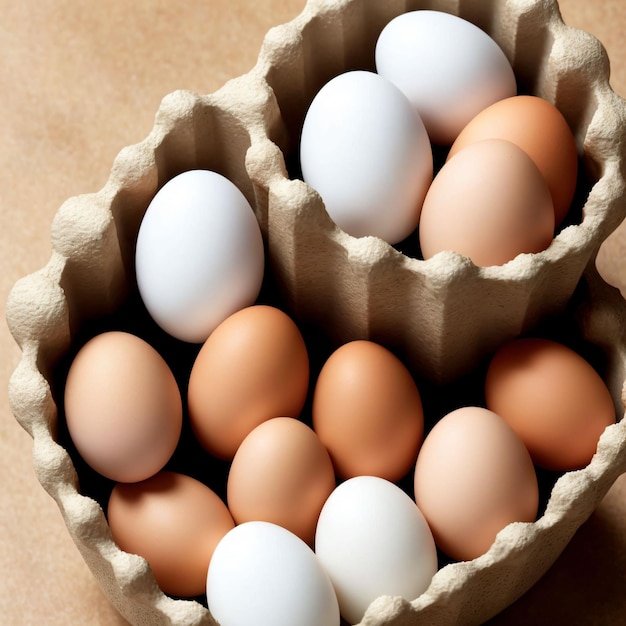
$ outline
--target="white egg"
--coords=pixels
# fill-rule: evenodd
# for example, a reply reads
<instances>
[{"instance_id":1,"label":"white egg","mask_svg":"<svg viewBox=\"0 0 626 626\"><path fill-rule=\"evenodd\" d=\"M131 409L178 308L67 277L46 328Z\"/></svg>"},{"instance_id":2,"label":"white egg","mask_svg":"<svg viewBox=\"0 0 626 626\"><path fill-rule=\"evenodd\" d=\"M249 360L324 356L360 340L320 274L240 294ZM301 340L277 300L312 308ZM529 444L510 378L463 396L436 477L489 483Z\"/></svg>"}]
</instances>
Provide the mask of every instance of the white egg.
<instances>
[{"instance_id":1,"label":"white egg","mask_svg":"<svg viewBox=\"0 0 626 626\"><path fill-rule=\"evenodd\" d=\"M258 626L339 626L340 618L337 600L331 583L310 547L293 533L275 524L259 521L242 523L227 533L217 545L210 562L207 578L207 601L210 612L221 626L247 626L251 624Z\"/></svg>"},{"instance_id":2,"label":"white egg","mask_svg":"<svg viewBox=\"0 0 626 626\"><path fill-rule=\"evenodd\" d=\"M381 478L369 476L359 476L341 483L326 501L319 517L315 541L315 551L322 565L328 573L336 591L342 616L352 624L359 622L372 601L381 595L400 596L410 601L416 598L427 589L438 565L434 539L425 519L412 499L396 485Z\"/></svg>"},{"instance_id":3,"label":"white egg","mask_svg":"<svg viewBox=\"0 0 626 626\"><path fill-rule=\"evenodd\" d=\"M417 226L423 200L433 175L433 160L431 147L423 123L401 91L374 72L352 71L337 76L324 85L312 101L303 124L300 153L303 180L319 193L332 220L343 230L354 237L377 236L391 244L397 243L411 234Z\"/></svg>"},{"instance_id":4,"label":"white egg","mask_svg":"<svg viewBox=\"0 0 626 626\"><path fill-rule=\"evenodd\" d=\"M378 38L375 54L377 72L389 80L403 91L419 113L433 143L449 146L467 123L483 109L501 99L516 95L517 87L514 72L504 52L488 34L467 20L444 12L429 10L418 10L399 15L387 24Z\"/></svg>"},{"instance_id":5,"label":"white egg","mask_svg":"<svg viewBox=\"0 0 626 626\"><path fill-rule=\"evenodd\" d=\"M159 326L169 334L186 342L202 343L217 325L235 311L254 303L260 291L264 270L264 247L260 227L251 207L243 194L230 180L215 172L204 170L191 170L174 177L159 190L151 202L140 225L136 248L136 275L140 295L149 313Z\"/></svg>"}]
</instances>

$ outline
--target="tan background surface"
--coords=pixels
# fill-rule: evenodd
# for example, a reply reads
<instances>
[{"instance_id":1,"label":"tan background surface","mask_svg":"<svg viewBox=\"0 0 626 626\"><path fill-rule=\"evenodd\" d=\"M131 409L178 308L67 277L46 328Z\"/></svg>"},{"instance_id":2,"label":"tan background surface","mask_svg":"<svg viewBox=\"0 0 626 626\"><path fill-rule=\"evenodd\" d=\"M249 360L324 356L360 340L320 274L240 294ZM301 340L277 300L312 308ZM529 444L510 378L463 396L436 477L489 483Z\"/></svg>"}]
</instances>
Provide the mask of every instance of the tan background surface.
<instances>
[{"instance_id":1,"label":"tan background surface","mask_svg":"<svg viewBox=\"0 0 626 626\"><path fill-rule=\"evenodd\" d=\"M305 0L187 0L183 3L152 0L97 2L93 0L0 0L0 310L3 320L6 297L15 280L45 265L50 253L49 228L53 215L65 198L99 189L105 183L114 157L123 146L142 140L150 129L162 96L180 87L207 94L253 66L265 31L299 14ZM0 625L124 624L91 575L69 537L55 503L38 484L31 465L31 440L10 414L6 391L8 379L19 358L19 351L3 322L0 326ZM626 475L620 479L553 568L525 597L492 622L498 624L626 624ZM564 21L594 34L605 44L612 62L614 89L626 97L626 3L622 0L561 0ZM605 275L626 288L626 236L618 235L605 249Z\"/></svg>"}]
</instances>

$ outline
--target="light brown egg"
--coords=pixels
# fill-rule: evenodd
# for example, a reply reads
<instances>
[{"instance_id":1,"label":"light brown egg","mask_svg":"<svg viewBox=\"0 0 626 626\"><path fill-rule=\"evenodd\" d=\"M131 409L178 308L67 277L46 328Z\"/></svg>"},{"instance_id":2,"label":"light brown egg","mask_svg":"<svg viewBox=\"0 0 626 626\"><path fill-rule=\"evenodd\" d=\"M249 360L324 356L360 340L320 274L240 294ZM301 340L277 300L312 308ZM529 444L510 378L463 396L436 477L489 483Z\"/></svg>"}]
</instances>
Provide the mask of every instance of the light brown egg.
<instances>
[{"instance_id":1,"label":"light brown egg","mask_svg":"<svg viewBox=\"0 0 626 626\"><path fill-rule=\"evenodd\" d=\"M82 458L97 472L115 481L132 482L146 479L163 468L176 448L182 428L182 401L176 381L169 367L157 351L142 339L129 333L113 331L98 335L84 345L73 360L67 377L64 398L65 413L70 436Z\"/></svg>"},{"instance_id":2,"label":"light brown egg","mask_svg":"<svg viewBox=\"0 0 626 626\"><path fill-rule=\"evenodd\" d=\"M115 542L124 551L142 556L147 560L159 585L164 592L174 596L191 597L204 593L208 568L214 550L221 538L234 527L234 522L225 504L212 490L196 479L174 472L163 471L143 482L131 484L117 484L111 493L107 512L109 525Z\"/></svg>"},{"instance_id":3,"label":"light brown egg","mask_svg":"<svg viewBox=\"0 0 626 626\"><path fill-rule=\"evenodd\" d=\"M492 138L505 139L517 145L530 156L544 176L551 193L557 226L563 221L570 207L575 192L578 170L578 159L577 148L574 137L567 122L559 110L547 100L536 96L520 95L499 101L485 109L469 122L457 138L449 151L449 159L465 147L482 140Z\"/></svg>"},{"instance_id":4,"label":"light brown egg","mask_svg":"<svg viewBox=\"0 0 626 626\"><path fill-rule=\"evenodd\" d=\"M489 549L499 531L512 522L530 522L535 520L538 508L538 485L532 461L524 445L507 423L494 413L479 407L463 407L444 416L427 435L420 451L415 468L414 483L416 504L428 522L438 547L455 560L470 560L483 554Z\"/></svg>"},{"instance_id":5,"label":"light brown egg","mask_svg":"<svg viewBox=\"0 0 626 626\"><path fill-rule=\"evenodd\" d=\"M321 369L314 391L312 412L314 429L329 452L337 474L344 479L360 475L373 475L395 482L408 473L414 464L423 437L424 419L421 398L416 384L407 368L394 354L379 344L370 341L360 340L342 345L330 356Z\"/></svg>"},{"instance_id":6,"label":"light brown egg","mask_svg":"<svg viewBox=\"0 0 626 626\"><path fill-rule=\"evenodd\" d=\"M507 421L525 443L535 463L544 468L561 471L580 468L588 464L596 450L599 438L606 427L614 423L616 418L615 408L609 391L601 377L585 359L570 348L558 342L540 338L525 338L506 343L494 356L489 366L486 379L486 405Z\"/></svg>"},{"instance_id":7,"label":"light brown egg","mask_svg":"<svg viewBox=\"0 0 626 626\"><path fill-rule=\"evenodd\" d=\"M188 386L188 404L190 420L194 433L203 447L216 457L231 461L242 440L259 424L277 416L298 417L305 403L309 381L309 365L307 349L299 329L289 316L277 308L264 305L255 305L241 310L230 316L215 329L201 348L193 365Z\"/></svg>"},{"instance_id":8,"label":"light brown egg","mask_svg":"<svg viewBox=\"0 0 626 626\"><path fill-rule=\"evenodd\" d=\"M537 253L547 248L553 240L555 221L551 195L544 177L530 157L520 148L511 142L500 139L487 139L468 146L454 155L438 172L426 196L422 209L419 231L419 239L423 257L427 259L444 250L453 251L468 257L478 266L502 265L522 253Z\"/></svg>"},{"instance_id":9,"label":"light brown egg","mask_svg":"<svg viewBox=\"0 0 626 626\"><path fill-rule=\"evenodd\" d=\"M301 421L291 418L278 417L267 421L256 427L244 440L234 457L229 474L227 488L228 507L237 524L248 521L265 521L277 524L291 531L312 546L318 518L323 505L336 485L333 467L328 453L313 430Z\"/></svg>"}]
</instances>

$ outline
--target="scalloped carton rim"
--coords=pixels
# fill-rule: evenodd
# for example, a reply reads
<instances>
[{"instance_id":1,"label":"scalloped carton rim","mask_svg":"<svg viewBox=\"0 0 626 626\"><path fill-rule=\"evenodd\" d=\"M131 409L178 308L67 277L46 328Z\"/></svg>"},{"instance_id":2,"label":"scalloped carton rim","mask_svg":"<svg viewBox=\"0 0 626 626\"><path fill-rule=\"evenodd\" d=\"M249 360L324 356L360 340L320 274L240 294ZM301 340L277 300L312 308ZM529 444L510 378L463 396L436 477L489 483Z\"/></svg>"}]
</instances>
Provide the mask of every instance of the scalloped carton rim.
<instances>
[{"instance_id":1,"label":"scalloped carton rim","mask_svg":"<svg viewBox=\"0 0 626 626\"><path fill-rule=\"evenodd\" d=\"M609 63L601 44L590 35L564 25L555 0L427 1L315 0L292 22L269 30L254 69L207 96L178 90L164 98L148 138L119 152L106 185L97 193L71 198L59 208L52 225L53 254L45 267L15 284L7 303L7 322L24 355L10 381L9 396L14 415L34 439L34 466L40 483L57 502L72 538L113 605L133 624L215 624L207 609L198 601L169 598L160 591L144 558L122 552L113 543L101 504L80 492L77 471L67 450L59 444L59 425L53 384L55 369L87 321L113 313L135 290L133 266L134 243L142 216L157 189L179 172L195 168L214 169L231 179L251 202L264 234L270 269L295 318L316 324L338 342L360 337L381 341L401 353L413 371L442 383L456 378L505 340L531 330L543 319L564 311L580 284L585 286L579 317L582 336L602 349L606 358L605 379L614 396L619 422L606 430L589 467L562 475L552 489L545 511L534 524L509 524L486 554L472 561L444 565L435 576L429 589L417 599L379 598L369 607L362 624L479 624L509 605L545 572L626 467L626 420L622 420L626 398L625 309L622 298L598 278L593 266L599 246L624 218L626 104L609 87ZM544 253L520 256L501 267L478 268L460 255L444 252L427 261L410 256L376 238L352 238L332 224L317 193L290 174L303 116L316 91L331 77L348 69L373 68L373 48L379 31L395 14L421 8L444 10L465 17L485 30L502 46L525 90L555 102L573 129L589 184L580 203L580 219L561 230Z\"/></svg>"}]
</instances>

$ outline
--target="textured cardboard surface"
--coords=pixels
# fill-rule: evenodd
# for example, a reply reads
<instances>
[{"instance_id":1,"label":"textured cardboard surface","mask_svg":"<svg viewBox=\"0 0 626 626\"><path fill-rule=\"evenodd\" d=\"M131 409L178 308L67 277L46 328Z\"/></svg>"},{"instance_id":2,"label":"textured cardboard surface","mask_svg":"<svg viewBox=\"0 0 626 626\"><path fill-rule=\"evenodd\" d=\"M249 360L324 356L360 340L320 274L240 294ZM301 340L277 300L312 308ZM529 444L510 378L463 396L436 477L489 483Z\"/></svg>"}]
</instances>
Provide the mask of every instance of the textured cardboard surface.
<instances>
[{"instance_id":1,"label":"textured cardboard surface","mask_svg":"<svg viewBox=\"0 0 626 626\"><path fill-rule=\"evenodd\" d=\"M303 4L214 3L188 7L176 24L157 3L137 3L133 9L114 4L100 15L94 6L87 12L76 2L60 8L9 8L1 40L9 52L2 75L4 92L17 95L3 102L6 137L2 186L3 258L8 271L2 281L5 294L17 278L44 265L49 255L49 225L58 206L69 196L99 189L107 178L113 158L120 147L141 140L151 128L153 116L162 95L182 86L208 94L225 82L223 72L234 66L233 77L252 66L266 28L295 16ZM115 623L114 613L95 585L68 537L55 505L33 478L29 439L13 421L5 405L2 422L3 527L8 529L3 541L3 569L2 598L3 619L10 623ZM624 491L620 480L570 546L574 553L566 551L561 571L558 563L536 588L539 600L522 602L508 611L509 622L542 611L547 623L555 623L560 615L600 615L607 610L607 623L617 623L625 608L614 591L624 576L623 519ZM7 379L20 354L6 332L3 336L3 371ZM607 248L607 269L621 279L618 237ZM593 3L619 34L619 5ZM588 579L580 575L584 567L580 560L592 544L599 547L586 566L600 570ZM583 579L587 595L569 594L568 588ZM565 594L566 602L544 601ZM215 28L207 33L200 20ZM231 32L219 20L231 21ZM581 3L583 17L591 9ZM610 552L612 560L598 558ZM584 22L577 25L593 30Z\"/></svg>"}]
</instances>

